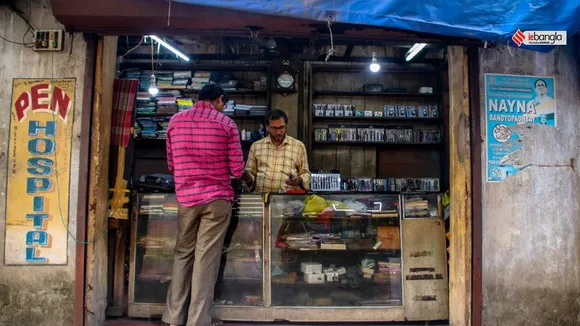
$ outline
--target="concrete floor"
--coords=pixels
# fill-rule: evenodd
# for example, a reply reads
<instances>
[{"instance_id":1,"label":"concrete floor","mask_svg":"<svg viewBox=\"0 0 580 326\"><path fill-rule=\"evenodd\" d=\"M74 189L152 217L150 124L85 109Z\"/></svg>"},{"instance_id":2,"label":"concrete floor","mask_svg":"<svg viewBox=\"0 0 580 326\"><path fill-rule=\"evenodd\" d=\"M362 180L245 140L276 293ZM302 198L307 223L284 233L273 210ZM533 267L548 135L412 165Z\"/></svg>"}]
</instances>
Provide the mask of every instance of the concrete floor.
<instances>
[{"instance_id":1,"label":"concrete floor","mask_svg":"<svg viewBox=\"0 0 580 326\"><path fill-rule=\"evenodd\" d=\"M136 319L116 319L114 320L108 320L105 324L105 326L162 326L163 324L159 321L142 320ZM224 326L279 326L272 324L253 324L231 323L224 323Z\"/></svg>"},{"instance_id":2,"label":"concrete floor","mask_svg":"<svg viewBox=\"0 0 580 326\"><path fill-rule=\"evenodd\" d=\"M115 319L109 320L105 323L105 326L162 326L161 321L155 321L139 319ZM226 322L223 326L289 326L288 324L284 325L276 324L266 324L262 323L254 324L240 323L236 323ZM302 326L304 325L299 325Z\"/></svg>"}]
</instances>

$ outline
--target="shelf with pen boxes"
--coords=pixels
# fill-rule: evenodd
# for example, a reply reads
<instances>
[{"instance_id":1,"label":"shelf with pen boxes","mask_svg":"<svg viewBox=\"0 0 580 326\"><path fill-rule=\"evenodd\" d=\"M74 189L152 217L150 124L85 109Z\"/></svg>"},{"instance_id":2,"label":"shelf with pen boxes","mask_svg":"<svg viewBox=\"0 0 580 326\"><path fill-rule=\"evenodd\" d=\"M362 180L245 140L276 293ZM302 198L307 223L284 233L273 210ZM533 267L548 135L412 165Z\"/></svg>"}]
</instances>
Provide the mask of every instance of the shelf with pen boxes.
<instances>
[{"instance_id":1,"label":"shelf with pen boxes","mask_svg":"<svg viewBox=\"0 0 580 326\"><path fill-rule=\"evenodd\" d=\"M448 189L448 172L446 166L447 139L444 118L448 112L444 102L442 72L440 68L411 64L395 64L383 66L378 73L369 72L368 65L353 64L317 63L311 66L310 98L307 106L309 130L308 143L311 169L340 170L343 178L372 178L383 179L388 177L403 178L436 178L442 181L441 189Z\"/></svg>"},{"instance_id":2,"label":"shelf with pen boxes","mask_svg":"<svg viewBox=\"0 0 580 326\"><path fill-rule=\"evenodd\" d=\"M441 122L437 105L385 105L383 111L361 110L352 104L314 104L313 111L313 144L351 144L358 145L371 144L375 146L379 144L400 145L419 145L440 144L442 139L439 125ZM345 122L349 124L339 124L335 122ZM366 123L374 123L374 125L363 125ZM326 124L326 128L319 127Z\"/></svg>"},{"instance_id":3,"label":"shelf with pen boxes","mask_svg":"<svg viewBox=\"0 0 580 326\"><path fill-rule=\"evenodd\" d=\"M135 303L165 303L167 289L171 278L174 248L178 229L177 211L178 206L174 193L139 192L133 194L133 212L134 216L133 235L135 242L132 265L133 284L132 288ZM216 300L224 304L247 305L261 305L263 274L263 196L251 194L236 195L232 208L232 215L230 224L226 234L221 260L220 272L216 286Z\"/></svg>"}]
</instances>

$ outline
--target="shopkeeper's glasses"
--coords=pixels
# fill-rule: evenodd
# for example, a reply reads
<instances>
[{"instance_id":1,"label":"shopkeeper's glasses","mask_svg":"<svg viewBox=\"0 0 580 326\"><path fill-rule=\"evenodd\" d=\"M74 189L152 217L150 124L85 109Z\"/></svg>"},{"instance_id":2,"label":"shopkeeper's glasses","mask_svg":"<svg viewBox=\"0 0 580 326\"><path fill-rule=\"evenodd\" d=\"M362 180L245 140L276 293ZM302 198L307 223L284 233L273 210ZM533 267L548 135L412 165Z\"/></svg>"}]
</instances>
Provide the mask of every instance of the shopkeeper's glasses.
<instances>
[{"instance_id":1,"label":"shopkeeper's glasses","mask_svg":"<svg viewBox=\"0 0 580 326\"><path fill-rule=\"evenodd\" d=\"M284 131L286 130L286 126L284 125L285 126L273 127L269 127L272 131L276 131L276 132L280 131Z\"/></svg>"}]
</instances>

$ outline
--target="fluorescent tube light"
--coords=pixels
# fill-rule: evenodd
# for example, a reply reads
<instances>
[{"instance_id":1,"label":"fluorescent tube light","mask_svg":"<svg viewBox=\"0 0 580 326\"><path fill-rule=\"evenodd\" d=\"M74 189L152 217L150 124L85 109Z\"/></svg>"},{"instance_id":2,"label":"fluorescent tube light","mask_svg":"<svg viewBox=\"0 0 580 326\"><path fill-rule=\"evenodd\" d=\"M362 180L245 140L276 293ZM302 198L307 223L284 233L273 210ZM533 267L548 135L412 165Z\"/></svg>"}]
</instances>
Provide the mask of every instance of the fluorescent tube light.
<instances>
[{"instance_id":1,"label":"fluorescent tube light","mask_svg":"<svg viewBox=\"0 0 580 326\"><path fill-rule=\"evenodd\" d=\"M411 48L406 54L406 61L409 61L415 57L427 44L425 43L415 43Z\"/></svg>"},{"instance_id":2,"label":"fluorescent tube light","mask_svg":"<svg viewBox=\"0 0 580 326\"><path fill-rule=\"evenodd\" d=\"M160 44L164 47L172 52L180 58L184 60L185 61L190 61L190 60L187 56L177 49L168 43L158 37L154 35L149 35L149 37Z\"/></svg>"}]
</instances>

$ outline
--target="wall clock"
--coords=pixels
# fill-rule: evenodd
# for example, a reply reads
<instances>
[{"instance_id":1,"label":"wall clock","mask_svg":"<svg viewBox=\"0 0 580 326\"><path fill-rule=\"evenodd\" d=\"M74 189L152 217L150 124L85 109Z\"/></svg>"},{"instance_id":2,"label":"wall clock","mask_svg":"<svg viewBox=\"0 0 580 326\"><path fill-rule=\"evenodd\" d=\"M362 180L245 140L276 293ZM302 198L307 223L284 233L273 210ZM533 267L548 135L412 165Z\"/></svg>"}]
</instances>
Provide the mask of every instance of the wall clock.
<instances>
[{"instance_id":1,"label":"wall clock","mask_svg":"<svg viewBox=\"0 0 580 326\"><path fill-rule=\"evenodd\" d=\"M278 76L277 81L278 88L283 89L289 90L294 88L295 79L294 76L287 71L285 70Z\"/></svg>"}]
</instances>

